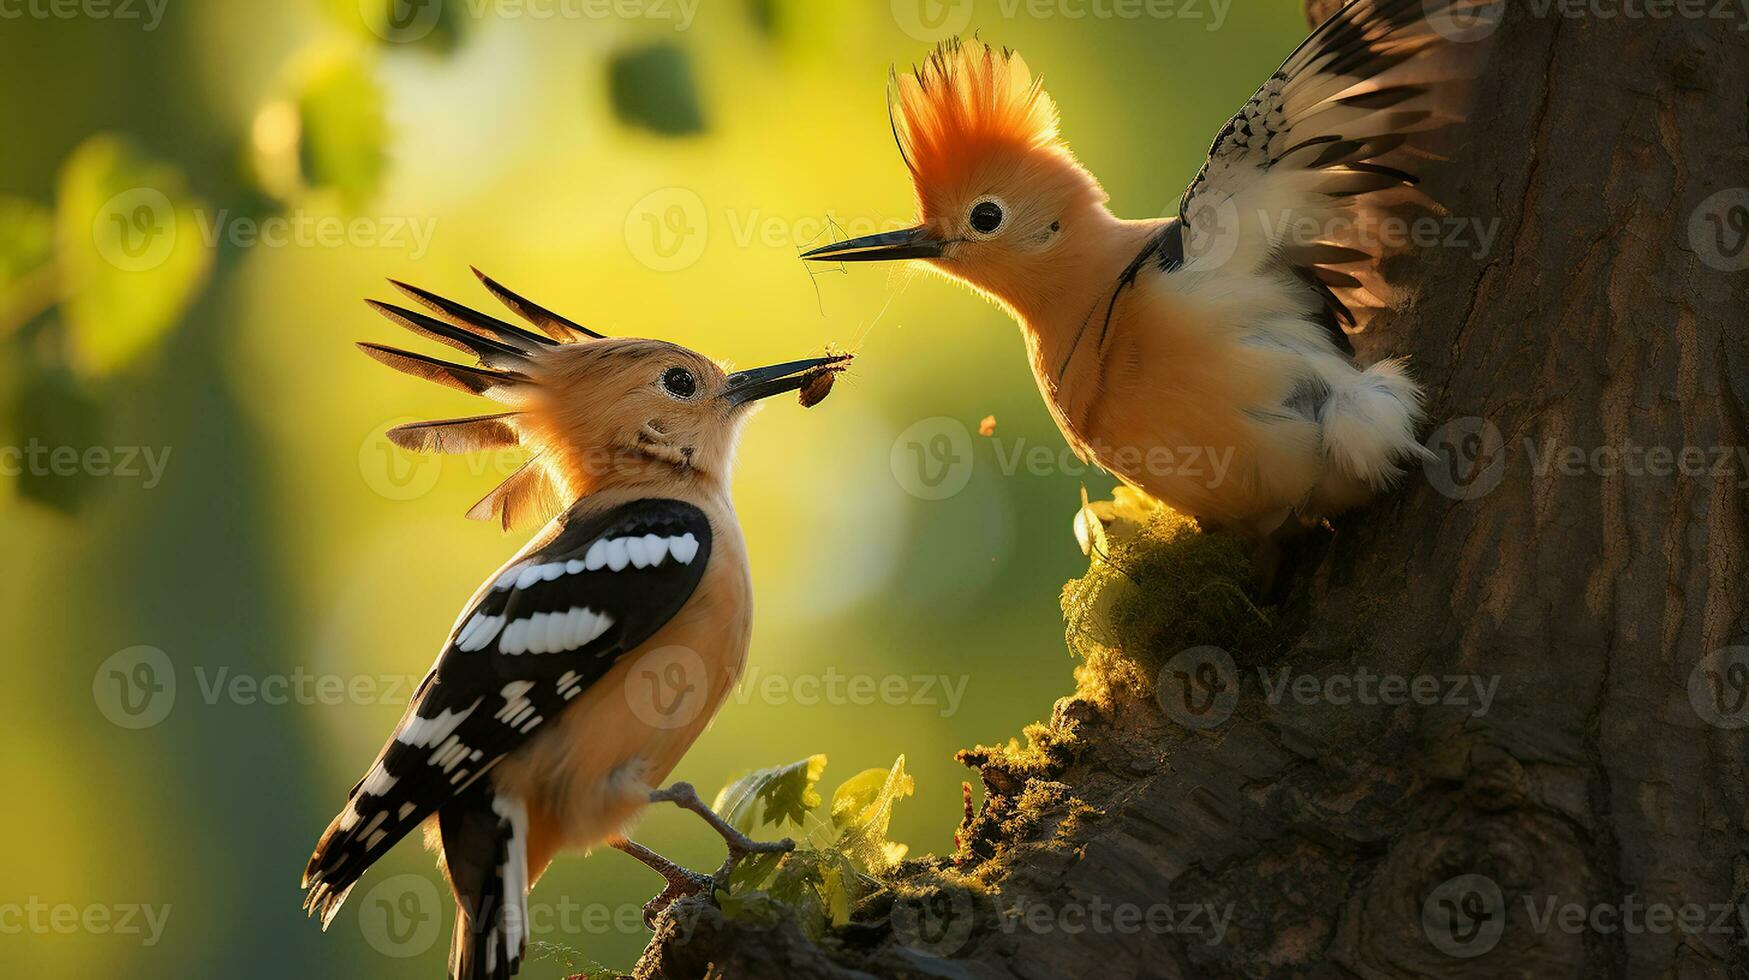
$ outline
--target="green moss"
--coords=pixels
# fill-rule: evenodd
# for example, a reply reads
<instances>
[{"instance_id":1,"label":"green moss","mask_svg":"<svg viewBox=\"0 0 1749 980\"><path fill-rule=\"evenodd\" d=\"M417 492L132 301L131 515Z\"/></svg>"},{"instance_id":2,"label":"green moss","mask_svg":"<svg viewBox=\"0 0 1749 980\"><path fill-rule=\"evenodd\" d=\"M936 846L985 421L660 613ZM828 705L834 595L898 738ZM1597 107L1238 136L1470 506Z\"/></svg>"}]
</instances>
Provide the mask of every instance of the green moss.
<instances>
[{"instance_id":1,"label":"green moss","mask_svg":"<svg viewBox=\"0 0 1749 980\"><path fill-rule=\"evenodd\" d=\"M1193 646L1216 645L1243 661L1268 633L1270 618L1251 601L1251 565L1240 542L1227 533L1204 533L1194 520L1162 507L1132 534L1113 538L1103 553L1096 548L1087 574L1066 584L1061 599L1070 647L1085 660L1077 675L1081 694L1100 706L1108 706L1121 689L1149 698L1160 667L1176 653Z\"/></svg>"}]
</instances>

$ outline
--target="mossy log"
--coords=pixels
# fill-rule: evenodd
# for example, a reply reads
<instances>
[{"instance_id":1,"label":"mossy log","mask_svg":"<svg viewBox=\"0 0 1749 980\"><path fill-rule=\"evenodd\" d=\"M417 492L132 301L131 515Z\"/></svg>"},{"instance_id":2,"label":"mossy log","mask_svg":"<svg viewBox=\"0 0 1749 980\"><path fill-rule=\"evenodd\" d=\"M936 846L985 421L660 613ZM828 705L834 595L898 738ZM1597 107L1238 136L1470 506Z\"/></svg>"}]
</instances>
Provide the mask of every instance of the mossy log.
<instances>
[{"instance_id":1,"label":"mossy log","mask_svg":"<svg viewBox=\"0 0 1749 980\"><path fill-rule=\"evenodd\" d=\"M1749 642L1745 471L1656 474L1619 466L1542 467L1551 450L1633 446L1717 452L1749 445L1749 272L1724 270L1696 239L1704 200L1749 183L1749 49L1743 13L1648 19L1512 4L1460 160L1431 181L1455 218L1501 223L1490 250L1432 249L1409 272L1414 300L1355 339L1364 359L1407 353L1429 388L1451 482L1424 477L1309 540L1285 570L1285 599L1261 610L1243 598L1244 564L1227 545L1168 520L1104 556L1065 595L1073 642L1086 658L1080 684L1020 746L964 752L985 785L985 804L961 827L959 854L912 863L846 927L813 941L791 922L732 920L697 898L666 916L637 973L647 977L948 978L1338 976L1713 977L1744 976L1749 710L1707 687L1749 674L1725 649ZM1337 697L1367 677L1438 678L1435 700ZM1213 674L1236 682L1225 705L1180 701L1206 672L1204 646L1227 654ZM1277 679L1304 680L1316 697L1298 698ZM1451 677L1479 685L1453 693Z\"/></svg>"}]
</instances>

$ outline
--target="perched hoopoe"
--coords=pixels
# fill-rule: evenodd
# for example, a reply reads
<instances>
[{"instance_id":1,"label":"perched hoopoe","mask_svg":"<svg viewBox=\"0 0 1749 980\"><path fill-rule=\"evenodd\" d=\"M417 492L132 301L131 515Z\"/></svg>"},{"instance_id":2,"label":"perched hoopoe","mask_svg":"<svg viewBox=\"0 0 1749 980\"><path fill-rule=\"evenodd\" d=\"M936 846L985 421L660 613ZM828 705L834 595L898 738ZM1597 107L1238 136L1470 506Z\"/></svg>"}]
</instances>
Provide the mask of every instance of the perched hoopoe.
<instances>
[{"instance_id":1,"label":"perched hoopoe","mask_svg":"<svg viewBox=\"0 0 1749 980\"><path fill-rule=\"evenodd\" d=\"M896 77L889 97L894 131L914 185L921 221L916 227L818 247L803 258L827 261L918 259L997 302L1019 320L1037 383L1061 431L1079 454L1176 509L1262 539L1294 514L1307 523L1361 504L1398 477L1403 462L1426 454L1415 438L1422 396L1398 360L1357 367L1349 339L1388 298L1378 263L1403 249L1384 220L1433 204L1414 188L1432 135L1461 120L1485 45L1446 38L1497 13L1496 0L1353 0L1315 31L1223 129L1172 218L1122 221L1109 213L1105 191L1059 138L1057 108L1019 56L974 41L945 43L913 74Z\"/></svg>"},{"instance_id":2,"label":"perched hoopoe","mask_svg":"<svg viewBox=\"0 0 1749 980\"><path fill-rule=\"evenodd\" d=\"M523 445L533 458L470 512L511 525L564 510L474 593L398 726L319 842L304 872L305 906L327 926L363 872L422 822L458 903L449 975L464 980L514 975L528 939L526 895L557 852L609 843L660 871L669 883L647 912L713 883L622 837L626 824L651 800L675 802L702 815L726 838L732 863L746 853L787 849L789 842L754 843L722 821L684 784L656 790L722 704L741 671L750 638L751 588L744 546L730 498L729 470L737 432L755 400L808 386L815 402L849 355L834 355L727 374L708 358L668 342L603 337L520 297L482 275L483 283L504 304L543 332L537 334L415 288L395 283L435 315L373 302L374 308L411 331L478 357L476 368L373 344L360 344L369 355L403 372L507 403L508 413L402 426L389 433L398 446L421 452L468 452ZM687 676L654 701L661 673L677 669Z\"/></svg>"}]
</instances>

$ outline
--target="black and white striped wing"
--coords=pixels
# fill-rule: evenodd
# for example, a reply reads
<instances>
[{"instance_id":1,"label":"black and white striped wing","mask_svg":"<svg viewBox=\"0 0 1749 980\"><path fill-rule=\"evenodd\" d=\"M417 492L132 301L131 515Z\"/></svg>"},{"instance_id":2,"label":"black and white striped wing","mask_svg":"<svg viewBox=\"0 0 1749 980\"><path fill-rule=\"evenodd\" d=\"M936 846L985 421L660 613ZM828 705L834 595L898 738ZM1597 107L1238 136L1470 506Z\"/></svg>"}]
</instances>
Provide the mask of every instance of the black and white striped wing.
<instances>
[{"instance_id":1,"label":"black and white striped wing","mask_svg":"<svg viewBox=\"0 0 1749 980\"><path fill-rule=\"evenodd\" d=\"M565 514L480 590L454 627L442 653L414 695L398 727L323 838L305 871L306 907L328 919L362 872L393 844L558 716L568 703L606 673L621 655L639 646L681 610L697 588L710 557L712 537L707 516L695 506L674 500L654 499L628 503L600 514Z\"/></svg>"},{"instance_id":2,"label":"black and white striped wing","mask_svg":"<svg viewBox=\"0 0 1749 980\"><path fill-rule=\"evenodd\" d=\"M1467 116L1470 85L1485 59L1492 28L1503 11L1503 0L1354 0L1337 11L1296 50L1216 137L1205 165L1185 191L1173 235L1184 239L1159 245L1153 256L1163 271L1187 273L1174 284L1180 289L1232 292L1231 275L1255 275L1285 264L1319 293L1340 346L1348 345L1340 327L1357 332L1389 298L1377 271L1377 261L1408 246L1377 225L1381 218L1431 204L1416 188L1420 167L1437 155L1431 137Z\"/></svg>"}]
</instances>

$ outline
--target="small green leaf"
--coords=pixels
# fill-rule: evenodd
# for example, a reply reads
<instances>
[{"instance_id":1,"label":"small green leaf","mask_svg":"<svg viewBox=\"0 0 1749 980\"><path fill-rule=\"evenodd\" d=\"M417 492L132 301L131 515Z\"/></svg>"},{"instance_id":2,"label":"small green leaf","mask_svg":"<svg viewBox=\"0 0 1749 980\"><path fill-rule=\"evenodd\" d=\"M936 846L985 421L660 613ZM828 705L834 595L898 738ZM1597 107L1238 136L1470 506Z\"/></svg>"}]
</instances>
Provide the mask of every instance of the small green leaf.
<instances>
[{"instance_id":1,"label":"small green leaf","mask_svg":"<svg viewBox=\"0 0 1749 980\"><path fill-rule=\"evenodd\" d=\"M705 125L692 74L690 57L684 49L664 42L620 51L609 62L609 82L610 94L617 117L625 125L649 130L663 136L684 136L703 132Z\"/></svg>"},{"instance_id":2,"label":"small green leaf","mask_svg":"<svg viewBox=\"0 0 1749 980\"><path fill-rule=\"evenodd\" d=\"M0 197L0 307L4 307L6 293L13 284L50 261L53 251L53 218L50 210L31 201L19 198Z\"/></svg>"},{"instance_id":3,"label":"small green leaf","mask_svg":"<svg viewBox=\"0 0 1749 980\"><path fill-rule=\"evenodd\" d=\"M377 192L387 167L387 133L383 95L370 66L358 51L346 49L312 59L295 97L299 170L307 187L337 191L346 209L357 211Z\"/></svg>"},{"instance_id":4,"label":"small green leaf","mask_svg":"<svg viewBox=\"0 0 1749 980\"><path fill-rule=\"evenodd\" d=\"M808 811L821 804L822 799L815 787L822 774L827 761L826 756L817 754L790 764L752 772L723 788L711 807L743 833L750 833L761 825L778 826L787 821L800 827Z\"/></svg>"},{"instance_id":5,"label":"small green leaf","mask_svg":"<svg viewBox=\"0 0 1749 980\"><path fill-rule=\"evenodd\" d=\"M68 297L62 306L80 366L105 375L128 365L152 346L179 320L206 280L213 256L204 222L205 206L186 192L184 175L178 167L149 158L127 142L110 134L87 138L64 162L59 174L56 214L59 254Z\"/></svg>"},{"instance_id":6,"label":"small green leaf","mask_svg":"<svg viewBox=\"0 0 1749 980\"><path fill-rule=\"evenodd\" d=\"M905 758L901 754L890 770L870 769L859 774L838 787L833 796L831 810L833 823L842 830L837 846L862 870L871 873L883 870L903 858L908 848L886 840L893 804L915 792L914 779L904 771Z\"/></svg>"},{"instance_id":7,"label":"small green leaf","mask_svg":"<svg viewBox=\"0 0 1749 980\"><path fill-rule=\"evenodd\" d=\"M18 485L20 496L68 514L74 512L96 487L95 471L88 464L88 451L102 442L102 405L84 383L63 366L49 366L33 372L14 393L16 401L10 413L14 421L11 444L19 448Z\"/></svg>"}]
</instances>

